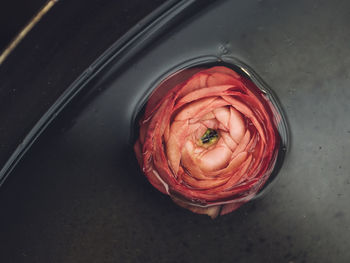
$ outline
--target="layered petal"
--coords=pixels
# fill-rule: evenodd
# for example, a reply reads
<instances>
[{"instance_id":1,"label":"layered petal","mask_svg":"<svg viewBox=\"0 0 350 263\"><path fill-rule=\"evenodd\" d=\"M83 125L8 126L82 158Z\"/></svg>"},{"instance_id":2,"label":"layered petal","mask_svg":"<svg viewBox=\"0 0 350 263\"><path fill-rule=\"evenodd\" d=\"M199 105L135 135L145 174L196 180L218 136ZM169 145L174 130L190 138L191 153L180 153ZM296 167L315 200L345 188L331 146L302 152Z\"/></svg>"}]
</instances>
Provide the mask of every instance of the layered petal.
<instances>
[{"instance_id":1,"label":"layered petal","mask_svg":"<svg viewBox=\"0 0 350 263\"><path fill-rule=\"evenodd\" d=\"M140 135L134 146L136 156L143 171L152 185L165 194L169 194L176 203L196 213L207 214L214 217L220 214L227 214L251 199L261 188L269 176L276 159L279 142L278 134L273 118L276 111L266 99L263 94L253 83L227 67L215 67L207 69L192 69L183 73L178 73L163 82L159 87L160 91L155 91L147 104L144 117L140 120Z\"/></svg>"}]
</instances>

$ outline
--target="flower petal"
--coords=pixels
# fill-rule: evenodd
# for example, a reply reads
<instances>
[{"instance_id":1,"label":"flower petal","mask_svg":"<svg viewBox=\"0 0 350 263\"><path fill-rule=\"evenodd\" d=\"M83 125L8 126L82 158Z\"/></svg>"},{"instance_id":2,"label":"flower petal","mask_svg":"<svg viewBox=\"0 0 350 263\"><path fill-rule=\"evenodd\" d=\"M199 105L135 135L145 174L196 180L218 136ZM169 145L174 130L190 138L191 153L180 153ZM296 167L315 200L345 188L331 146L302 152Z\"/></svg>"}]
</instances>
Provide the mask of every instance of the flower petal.
<instances>
[{"instance_id":1,"label":"flower petal","mask_svg":"<svg viewBox=\"0 0 350 263\"><path fill-rule=\"evenodd\" d=\"M243 119L241 114L235 109L231 107L230 106L230 111L229 128L229 132L231 136L232 139L237 143L239 143L244 135L245 133L246 128L245 127L245 123Z\"/></svg>"},{"instance_id":2,"label":"flower petal","mask_svg":"<svg viewBox=\"0 0 350 263\"><path fill-rule=\"evenodd\" d=\"M166 143L166 152L169 162L170 165L174 173L177 174L178 171L181 158L181 152L182 148L186 141L185 140L188 135L189 127L188 120L183 120L185 121L176 121L172 123L170 130L169 140Z\"/></svg>"},{"instance_id":3,"label":"flower petal","mask_svg":"<svg viewBox=\"0 0 350 263\"><path fill-rule=\"evenodd\" d=\"M221 107L213 110L215 117L228 131L229 127L230 115L230 110L226 107Z\"/></svg>"},{"instance_id":4,"label":"flower petal","mask_svg":"<svg viewBox=\"0 0 350 263\"><path fill-rule=\"evenodd\" d=\"M227 67L220 66L207 69L196 68L183 71L168 78L160 84L159 89L153 92L146 107L145 114L140 124L140 135L134 146L135 153L141 167L150 183L160 191L170 195L176 203L196 213L208 214L212 217L230 212L249 200L255 195L266 181L272 170L277 155L278 143L276 124L272 116L277 112L257 87L253 83ZM213 140L209 144L205 144L200 140L209 130Z\"/></svg>"},{"instance_id":5,"label":"flower petal","mask_svg":"<svg viewBox=\"0 0 350 263\"><path fill-rule=\"evenodd\" d=\"M225 100L228 102L239 111L248 118L250 119L258 131L264 143L266 143L266 140L264 130L251 109L243 103L236 99L232 97L228 96L222 96L224 100Z\"/></svg>"},{"instance_id":6,"label":"flower petal","mask_svg":"<svg viewBox=\"0 0 350 263\"><path fill-rule=\"evenodd\" d=\"M200 155L196 157L198 166L199 166L202 171L207 172L215 171L223 168L226 167L231 158L232 153L228 146L225 143L222 138L220 138L217 144L212 148L208 150L202 152Z\"/></svg>"}]
</instances>

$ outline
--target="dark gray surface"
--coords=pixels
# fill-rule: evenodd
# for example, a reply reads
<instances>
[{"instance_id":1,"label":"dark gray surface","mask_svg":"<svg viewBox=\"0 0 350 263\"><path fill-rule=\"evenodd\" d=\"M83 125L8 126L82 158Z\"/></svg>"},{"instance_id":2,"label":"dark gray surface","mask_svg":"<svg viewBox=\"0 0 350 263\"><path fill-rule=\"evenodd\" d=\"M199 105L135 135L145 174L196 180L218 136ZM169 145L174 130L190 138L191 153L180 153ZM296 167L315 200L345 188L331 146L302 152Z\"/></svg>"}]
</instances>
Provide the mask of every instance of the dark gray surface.
<instances>
[{"instance_id":1,"label":"dark gray surface","mask_svg":"<svg viewBox=\"0 0 350 263\"><path fill-rule=\"evenodd\" d=\"M46 2L46 0L33 0L29 1L23 0L15 1L5 0L1 2L0 17L0 52L2 52L10 42L30 20L40 9Z\"/></svg>"},{"instance_id":2,"label":"dark gray surface","mask_svg":"<svg viewBox=\"0 0 350 263\"><path fill-rule=\"evenodd\" d=\"M16 150L21 151L26 145L25 137L39 120L76 79L108 48L132 27L152 11L166 1L164 0L154 0L146 2L141 0L121 0L117 2L113 0L79 0L75 1L59 1L40 21L17 46L0 67L0 185L4 179L3 168L11 155ZM24 6L19 2L15 2L19 8ZM39 4L38 0L34 0L32 5ZM0 12L5 12L7 8L3 8Z\"/></svg>"},{"instance_id":3,"label":"dark gray surface","mask_svg":"<svg viewBox=\"0 0 350 263\"><path fill-rule=\"evenodd\" d=\"M146 48L126 64L122 71L112 67L91 84L92 93L79 98L46 133L20 164L0 191L1 219L1 254L10 262L350 262L350 202L350 119L349 115L350 21L350 1L275 1L221 1L192 16ZM285 109L290 124L292 137L291 151L277 181L263 198L247 204L234 213L212 220L208 217L193 214L174 205L169 199L152 188L138 170L129 139L133 110L155 79L172 67L190 58L207 55L231 55L245 61L273 88Z\"/></svg>"}]
</instances>

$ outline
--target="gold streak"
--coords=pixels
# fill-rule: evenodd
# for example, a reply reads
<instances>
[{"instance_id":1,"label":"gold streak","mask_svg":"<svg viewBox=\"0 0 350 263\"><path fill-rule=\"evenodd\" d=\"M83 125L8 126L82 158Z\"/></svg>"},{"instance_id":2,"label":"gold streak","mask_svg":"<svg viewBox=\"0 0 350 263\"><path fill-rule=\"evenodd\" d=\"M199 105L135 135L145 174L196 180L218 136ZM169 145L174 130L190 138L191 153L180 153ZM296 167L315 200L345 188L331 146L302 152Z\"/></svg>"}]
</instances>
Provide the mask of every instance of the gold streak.
<instances>
[{"instance_id":1,"label":"gold streak","mask_svg":"<svg viewBox=\"0 0 350 263\"><path fill-rule=\"evenodd\" d=\"M0 57L0 66L5 60L8 56L16 47L20 42L30 31L41 19L54 5L59 0L49 0L41 9L29 22L19 33L7 47L1 54Z\"/></svg>"},{"instance_id":2,"label":"gold streak","mask_svg":"<svg viewBox=\"0 0 350 263\"><path fill-rule=\"evenodd\" d=\"M250 74L245 68L241 67L239 68L244 72L249 76L250 76Z\"/></svg>"}]
</instances>

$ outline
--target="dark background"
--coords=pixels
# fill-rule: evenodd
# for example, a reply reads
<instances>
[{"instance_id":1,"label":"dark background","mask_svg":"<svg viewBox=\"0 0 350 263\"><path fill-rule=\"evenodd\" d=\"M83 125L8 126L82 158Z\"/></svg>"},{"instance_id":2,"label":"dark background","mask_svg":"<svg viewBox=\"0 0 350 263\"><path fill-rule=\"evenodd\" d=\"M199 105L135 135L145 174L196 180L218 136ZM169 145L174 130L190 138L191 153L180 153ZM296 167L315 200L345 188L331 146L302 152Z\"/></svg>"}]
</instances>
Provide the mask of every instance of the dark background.
<instances>
[{"instance_id":1,"label":"dark background","mask_svg":"<svg viewBox=\"0 0 350 263\"><path fill-rule=\"evenodd\" d=\"M32 0L30 1L20 0L18 1L3 1L1 5L0 12L0 53L16 35L46 2L45 0Z\"/></svg>"},{"instance_id":2,"label":"dark background","mask_svg":"<svg viewBox=\"0 0 350 263\"><path fill-rule=\"evenodd\" d=\"M165 1L157 0L145 2L140 0L105 1L101 0L79 1L67 1L63 0L57 2L54 6L19 44L0 67L0 150L0 168L4 165L11 155L18 147L23 145L24 138L43 115L64 91L109 47L139 21ZM21 5L14 2L1 11L12 26L6 26L4 31L8 33L7 43L15 34L16 27L19 31L42 5L39 1L34 1L25 16L17 21L13 18L20 16L15 12Z\"/></svg>"},{"instance_id":3,"label":"dark background","mask_svg":"<svg viewBox=\"0 0 350 263\"><path fill-rule=\"evenodd\" d=\"M120 70L112 66L91 83L91 93L84 94L68 107L40 138L15 169L0 189L0 262L248 262L349 262L350 217L350 166L349 88L350 82L349 18L350 2L343 0L331 1L303 1L251 0L247 1L217 1L203 9L193 10L172 28L146 46ZM128 140L130 119L135 104L145 93L154 77L190 57L209 53L227 54L240 58L252 67L275 91L285 110L291 127L292 143L289 155L275 185L262 199L250 202L235 212L212 221L209 217L197 215L176 206L165 196L153 189L139 171ZM60 1L21 44L0 69L1 89L0 100L1 138L0 143L4 160L38 119L64 90L104 51L133 25L157 6L159 2L128 1Z\"/></svg>"}]
</instances>

